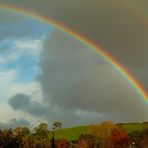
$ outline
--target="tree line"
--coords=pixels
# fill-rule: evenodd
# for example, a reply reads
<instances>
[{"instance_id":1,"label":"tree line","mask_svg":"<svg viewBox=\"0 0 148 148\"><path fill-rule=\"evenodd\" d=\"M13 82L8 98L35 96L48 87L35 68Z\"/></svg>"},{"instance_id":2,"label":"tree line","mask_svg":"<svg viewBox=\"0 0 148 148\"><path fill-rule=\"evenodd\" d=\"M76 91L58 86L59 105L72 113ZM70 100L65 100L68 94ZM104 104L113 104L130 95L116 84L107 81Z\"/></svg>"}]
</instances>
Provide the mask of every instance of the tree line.
<instances>
[{"instance_id":1,"label":"tree line","mask_svg":"<svg viewBox=\"0 0 148 148\"><path fill-rule=\"evenodd\" d=\"M12 130L13 129L6 129L0 130L0 148L148 148L148 129L144 129L143 131L134 130L131 132L126 132L124 128L119 124L116 124L110 121L106 121L108 122L103 122L102 124L96 125L91 126L89 130L79 136L77 140L71 141L67 141L69 140L61 138L59 139L55 139L54 131L58 129L63 127L61 122L55 122L53 125L53 129L49 130L47 125L46 123L42 123L38 125L38 126L34 128L34 132L31 132L29 128L27 127L18 127Z\"/></svg>"}]
</instances>

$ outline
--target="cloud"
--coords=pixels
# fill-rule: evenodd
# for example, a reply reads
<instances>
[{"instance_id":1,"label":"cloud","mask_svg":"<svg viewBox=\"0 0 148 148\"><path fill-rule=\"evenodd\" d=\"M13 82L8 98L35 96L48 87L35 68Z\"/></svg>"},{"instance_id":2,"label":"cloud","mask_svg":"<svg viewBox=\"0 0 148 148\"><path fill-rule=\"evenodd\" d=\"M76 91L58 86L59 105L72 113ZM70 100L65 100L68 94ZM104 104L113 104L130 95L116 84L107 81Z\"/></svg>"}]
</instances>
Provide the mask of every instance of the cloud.
<instances>
[{"instance_id":1,"label":"cloud","mask_svg":"<svg viewBox=\"0 0 148 148\"><path fill-rule=\"evenodd\" d=\"M17 60L26 55L31 55L33 59L34 58L38 59L41 53L42 48L43 44L43 40L44 40L43 38L35 39L30 39L26 38L22 39L17 39L13 40L8 38L8 39L2 41L0 45L2 49L4 45L5 46L5 50L4 48L3 51L0 56L0 66L5 64L8 63L17 61Z\"/></svg>"},{"instance_id":2,"label":"cloud","mask_svg":"<svg viewBox=\"0 0 148 148\"><path fill-rule=\"evenodd\" d=\"M27 39L18 40L14 41L14 45L17 50L18 48L18 51L16 51L21 53L21 55L19 55L19 57L25 53L27 53L31 54L31 55L36 57L39 58L39 56L40 56L43 44L42 41L43 43L43 38L39 39L29 39L25 38ZM17 55L16 52L15 55Z\"/></svg>"},{"instance_id":3,"label":"cloud","mask_svg":"<svg viewBox=\"0 0 148 148\"><path fill-rule=\"evenodd\" d=\"M41 87L39 83L35 81L35 75L39 72L38 65L39 58L42 48L43 43L43 38L41 37L38 39L24 39L26 38L20 39L15 39L6 38L8 39L2 41L0 46L3 50L1 51L0 60L0 82L1 80L0 89L0 94L1 112L5 112L5 115L1 114L1 120L4 120L7 125L6 121L7 122L10 118L10 116L14 118L19 119L23 116L25 116L25 120L26 120L33 124L39 121L39 117L32 116L32 114L27 114L27 112L22 112L18 110L13 110L8 104L8 99L15 95L15 94L22 93L26 94L27 96L31 96L32 101L35 105L39 106L37 102L42 102L43 95ZM34 111L31 112L35 112L35 109ZM25 42L26 44L23 43Z\"/></svg>"},{"instance_id":4,"label":"cloud","mask_svg":"<svg viewBox=\"0 0 148 148\"><path fill-rule=\"evenodd\" d=\"M77 117L79 120L83 115L83 117L80 121L80 123L84 122L86 114L90 114L94 112L98 114L98 119L93 119L100 121L109 119L113 119L116 121L140 121L147 120L147 114L148 112L147 107L141 96L139 96L137 92L135 92L131 85L119 74L115 71L111 65L105 61L91 49L85 46L71 37L70 37L65 34L58 31L56 31L46 39L43 52L41 55L40 68L41 66L41 74L39 74L38 79L40 81L45 98L44 97L45 101L50 103L49 104L54 107L51 109L52 113L52 118L57 118L64 119L69 123L73 124L72 120L68 121L70 119L73 117ZM79 113L79 117L77 110L82 110Z\"/></svg>"},{"instance_id":5,"label":"cloud","mask_svg":"<svg viewBox=\"0 0 148 148\"><path fill-rule=\"evenodd\" d=\"M4 71L0 71L0 78L1 84L4 88L4 85L8 83L13 81L16 77L17 75L17 71L13 69L14 70L11 70L7 71L9 70Z\"/></svg>"},{"instance_id":6,"label":"cloud","mask_svg":"<svg viewBox=\"0 0 148 148\"><path fill-rule=\"evenodd\" d=\"M8 38L7 40L2 41L1 46L7 47L5 50L1 51L0 60L0 77L1 83L0 87L1 93L0 97L3 101L15 94L20 93L24 93L28 95L35 94L33 95L38 101L42 99L42 93L41 88L39 83L35 81L35 75L40 72L39 71L38 63L42 48L43 44L43 39L26 39L12 40ZM28 83L27 79L30 79ZM26 81L22 81L22 80L26 80Z\"/></svg>"},{"instance_id":7,"label":"cloud","mask_svg":"<svg viewBox=\"0 0 148 148\"><path fill-rule=\"evenodd\" d=\"M25 112L26 112L34 116L40 117L41 118L43 116L47 115L47 110L46 106L44 106L31 98L30 96L26 96L25 94L17 94L15 95L9 99L9 103L11 107L15 110L19 110Z\"/></svg>"},{"instance_id":8,"label":"cloud","mask_svg":"<svg viewBox=\"0 0 148 148\"><path fill-rule=\"evenodd\" d=\"M0 129L11 129L9 128L13 129L19 126L28 126L26 127L30 126L30 123L24 119L19 119L19 120L12 118L14 119L9 120L8 122L4 122L0 121Z\"/></svg>"}]
</instances>

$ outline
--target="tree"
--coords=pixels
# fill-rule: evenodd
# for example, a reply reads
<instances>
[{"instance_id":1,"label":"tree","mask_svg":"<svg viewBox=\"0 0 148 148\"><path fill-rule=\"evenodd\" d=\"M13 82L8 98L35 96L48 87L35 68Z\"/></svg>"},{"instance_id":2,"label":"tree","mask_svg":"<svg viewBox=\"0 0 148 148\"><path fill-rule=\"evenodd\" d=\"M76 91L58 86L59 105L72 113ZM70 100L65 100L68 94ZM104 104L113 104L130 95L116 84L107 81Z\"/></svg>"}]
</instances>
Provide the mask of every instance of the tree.
<instances>
[{"instance_id":1,"label":"tree","mask_svg":"<svg viewBox=\"0 0 148 148\"><path fill-rule=\"evenodd\" d=\"M58 129L62 128L62 123L58 121L54 123L53 124L53 129Z\"/></svg>"},{"instance_id":2,"label":"tree","mask_svg":"<svg viewBox=\"0 0 148 148\"><path fill-rule=\"evenodd\" d=\"M118 126L111 121L105 121L107 122L103 122L103 123L99 125L95 125L91 127L90 132L90 134L95 136L98 141L98 142L101 148L102 146L104 148L108 147L108 143L111 131L111 130L116 127Z\"/></svg>"},{"instance_id":3,"label":"tree","mask_svg":"<svg viewBox=\"0 0 148 148\"><path fill-rule=\"evenodd\" d=\"M117 128L112 129L110 136L109 141L110 148L122 148L120 147L124 148L127 148L128 146L128 136L126 132L123 128L119 127L115 127Z\"/></svg>"},{"instance_id":4,"label":"tree","mask_svg":"<svg viewBox=\"0 0 148 148\"><path fill-rule=\"evenodd\" d=\"M137 131L132 131L132 132L128 134L128 136L130 144L135 146L138 147L140 146L139 143L140 145L139 141L140 143L140 138L141 132Z\"/></svg>"},{"instance_id":5,"label":"tree","mask_svg":"<svg viewBox=\"0 0 148 148\"><path fill-rule=\"evenodd\" d=\"M140 140L140 144L142 147L143 148L148 148L148 129L147 129L143 130L143 131L140 136L141 137Z\"/></svg>"},{"instance_id":6,"label":"tree","mask_svg":"<svg viewBox=\"0 0 148 148\"><path fill-rule=\"evenodd\" d=\"M7 129L3 130L1 142L2 142L0 145L2 148L11 148L9 147L14 148L22 148L23 147L23 143L22 136L20 135L13 136L12 130L11 129L9 130L5 130Z\"/></svg>"},{"instance_id":7,"label":"tree","mask_svg":"<svg viewBox=\"0 0 148 148\"><path fill-rule=\"evenodd\" d=\"M87 134L81 134L79 137L78 142L76 146L78 148L83 148L81 147L86 148L93 148L98 146L98 144L95 137L91 135Z\"/></svg>"},{"instance_id":8,"label":"tree","mask_svg":"<svg viewBox=\"0 0 148 148\"><path fill-rule=\"evenodd\" d=\"M64 139L61 139L57 140L55 146L56 144L56 148L69 148L69 143Z\"/></svg>"},{"instance_id":9,"label":"tree","mask_svg":"<svg viewBox=\"0 0 148 148\"><path fill-rule=\"evenodd\" d=\"M36 133L35 134L38 139L43 140L49 140L49 135L50 133L48 129L48 125L46 123L42 123L37 127L35 127L35 131Z\"/></svg>"},{"instance_id":10,"label":"tree","mask_svg":"<svg viewBox=\"0 0 148 148\"><path fill-rule=\"evenodd\" d=\"M30 129L27 127L17 127L17 128L13 130L13 136L18 135L20 135L24 137L25 136L30 134Z\"/></svg>"}]
</instances>

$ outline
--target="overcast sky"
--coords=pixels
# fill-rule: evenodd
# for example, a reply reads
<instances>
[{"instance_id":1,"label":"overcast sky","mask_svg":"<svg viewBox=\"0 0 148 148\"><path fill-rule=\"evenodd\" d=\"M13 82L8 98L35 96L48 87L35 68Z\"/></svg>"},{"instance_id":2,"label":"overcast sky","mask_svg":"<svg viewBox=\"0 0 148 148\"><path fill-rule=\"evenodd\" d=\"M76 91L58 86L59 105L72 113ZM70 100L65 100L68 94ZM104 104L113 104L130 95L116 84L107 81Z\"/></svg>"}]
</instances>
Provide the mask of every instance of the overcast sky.
<instances>
[{"instance_id":1,"label":"overcast sky","mask_svg":"<svg viewBox=\"0 0 148 148\"><path fill-rule=\"evenodd\" d=\"M1 106L0 117L0 127L14 127L18 125L32 126L42 121L48 122L50 126L54 121L58 120L62 121L65 127L75 126L76 125L97 123L106 120L111 120L119 122L125 122L144 121L148 120L147 116L148 112L148 105L143 99L121 75L108 63L98 55L94 50L81 43L75 39L52 27L51 26L24 16L4 10L0 10L0 63L0 102ZM71 28L82 34L96 44L100 46L109 53L131 72L145 89L148 90L148 70L147 66L148 60L147 56L148 54L148 26L147 9L144 7L147 2L137 0L134 4L132 0L129 3L125 2L120 2L116 0L106 1L97 0L91 1L84 0L74 1L63 0L59 1L43 0L24 0L20 1L12 0L0 0L0 2L3 2L15 5L20 5L27 8L46 15L55 20L65 24Z\"/></svg>"}]
</instances>

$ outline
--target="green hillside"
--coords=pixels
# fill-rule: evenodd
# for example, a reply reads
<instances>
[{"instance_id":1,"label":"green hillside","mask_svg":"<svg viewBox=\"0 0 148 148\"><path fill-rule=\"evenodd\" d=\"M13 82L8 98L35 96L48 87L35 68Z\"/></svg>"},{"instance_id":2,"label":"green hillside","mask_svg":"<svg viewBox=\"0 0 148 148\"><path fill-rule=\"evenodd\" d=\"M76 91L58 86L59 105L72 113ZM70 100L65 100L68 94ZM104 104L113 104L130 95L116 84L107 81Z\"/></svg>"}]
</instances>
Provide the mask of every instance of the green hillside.
<instances>
[{"instance_id":1,"label":"green hillside","mask_svg":"<svg viewBox=\"0 0 148 148\"><path fill-rule=\"evenodd\" d=\"M86 133L88 132L91 127L92 126L81 126L77 127L63 129L60 129L55 131L55 138L58 139L63 138L68 140L69 141L77 140L81 134ZM142 131L147 128L148 128L148 124L136 123L128 123L126 124L121 124L121 125L127 132L128 133L129 133L136 130L141 132Z\"/></svg>"},{"instance_id":2,"label":"green hillside","mask_svg":"<svg viewBox=\"0 0 148 148\"><path fill-rule=\"evenodd\" d=\"M62 138L66 139L70 141L75 140L77 140L80 135L87 132L89 130L90 126L81 126L77 127L69 128L57 130L55 132L55 138L57 139Z\"/></svg>"},{"instance_id":3,"label":"green hillside","mask_svg":"<svg viewBox=\"0 0 148 148\"><path fill-rule=\"evenodd\" d=\"M126 133L129 133L136 130L137 131L141 132L145 129L148 128L148 124L136 123L129 123L121 126L128 132Z\"/></svg>"}]
</instances>

